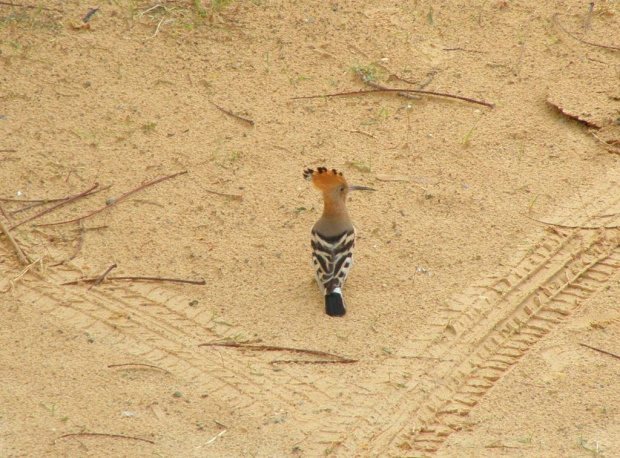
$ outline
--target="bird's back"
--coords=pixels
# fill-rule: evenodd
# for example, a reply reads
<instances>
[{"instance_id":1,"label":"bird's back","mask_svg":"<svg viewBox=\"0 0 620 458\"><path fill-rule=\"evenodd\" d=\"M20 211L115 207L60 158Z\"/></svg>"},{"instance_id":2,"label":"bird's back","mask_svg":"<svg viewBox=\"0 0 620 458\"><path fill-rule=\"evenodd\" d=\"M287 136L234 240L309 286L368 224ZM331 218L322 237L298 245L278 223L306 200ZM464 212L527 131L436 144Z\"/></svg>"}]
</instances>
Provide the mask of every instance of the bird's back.
<instances>
[{"instance_id":1,"label":"bird's back","mask_svg":"<svg viewBox=\"0 0 620 458\"><path fill-rule=\"evenodd\" d=\"M316 280L324 294L328 295L338 288L342 288L352 265L355 240L355 231L353 227L349 228L338 234L329 236L324 235L314 227L312 231L312 238L311 242Z\"/></svg>"}]
</instances>

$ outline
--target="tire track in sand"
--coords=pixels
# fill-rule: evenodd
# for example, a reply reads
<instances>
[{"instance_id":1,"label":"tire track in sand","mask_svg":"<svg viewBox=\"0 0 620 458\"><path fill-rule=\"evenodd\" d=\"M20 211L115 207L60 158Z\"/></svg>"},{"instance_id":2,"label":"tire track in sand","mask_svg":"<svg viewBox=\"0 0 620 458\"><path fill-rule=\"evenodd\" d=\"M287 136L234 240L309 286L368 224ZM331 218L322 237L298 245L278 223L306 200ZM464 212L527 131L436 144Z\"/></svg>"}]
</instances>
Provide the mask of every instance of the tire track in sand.
<instances>
[{"instance_id":1,"label":"tire track in sand","mask_svg":"<svg viewBox=\"0 0 620 458\"><path fill-rule=\"evenodd\" d=\"M29 281L20 284L20 294L26 285L23 299L44 312L54 315L64 323L137 358L167 370L176 376L195 383L200 389L231 407L240 415L273 416L274 412L288 411L310 401L328 402L330 395L313 385L299 379L289 371L276 371L265 362L273 355L258 355L251 360L262 370L253 370L244 354L197 346L205 342L245 335L239 327L217 321L211 313L189 305L190 300L182 294L159 286L132 285L108 286L88 291L82 286L75 287L59 286L60 281L54 282Z\"/></svg>"},{"instance_id":2,"label":"tire track in sand","mask_svg":"<svg viewBox=\"0 0 620 458\"><path fill-rule=\"evenodd\" d=\"M563 221L576 229L551 230L504 276L486 279L450 300L430 318L428 326L436 330L423 339L409 338L395 357L378 364L367 362L370 371L356 384L360 388L341 393L339 387L348 384L345 372L335 371L327 375L315 367L294 368L290 366L280 372L264 370L259 375L248 369L248 359L243 353L200 348L198 344L243 333L243 329L216 321L211 313L189 305L189 299L177 291L159 286L132 285L108 286L87 291L82 288L58 286L61 274L51 271L49 282L30 280L20 283L26 299L43 311L53 314L71 326L106 340L123 352L166 369L177 376L191 381L241 414L260 418L283 410L293 413L288 421L297 425L305 438L299 442L301 448L310 455L332 452L345 456L427 455L437 451L453 431L457 431L467 425L469 413L481 399L524 354L575 311L583 302L605 286L620 269L620 230L613 228L597 230L578 228L590 224L592 217L580 222ZM617 183L601 187L582 207L591 215L618 213L620 199ZM385 373L416 373L420 376L397 389L385 383ZM267 362L265 355L254 354L258 365ZM420 365L418 357L429 358L429 364Z\"/></svg>"},{"instance_id":3,"label":"tire track in sand","mask_svg":"<svg viewBox=\"0 0 620 458\"><path fill-rule=\"evenodd\" d=\"M587 299L601 290L620 269L620 230L607 221L608 228L595 229L592 217L576 223L568 221L563 224L576 227L557 230L550 228L540 242L522 258L508 274L497 278L488 278L448 301L428 322L438 330L433 338L425 340L409 339L398 352L401 357L387 362L380 374L386 371L408 373L420 367L407 358L428 358L429 363L418 381L391 392L384 390L384 395L353 422L339 426L334 421L330 425L334 451L357 456L431 455L439 449L452 432L460 430L468 424L468 415L481 399L524 354L571 315ZM616 214L620 205L617 182L599 188L584 209L591 215ZM351 404L364 405L362 397L346 402Z\"/></svg>"}]
</instances>

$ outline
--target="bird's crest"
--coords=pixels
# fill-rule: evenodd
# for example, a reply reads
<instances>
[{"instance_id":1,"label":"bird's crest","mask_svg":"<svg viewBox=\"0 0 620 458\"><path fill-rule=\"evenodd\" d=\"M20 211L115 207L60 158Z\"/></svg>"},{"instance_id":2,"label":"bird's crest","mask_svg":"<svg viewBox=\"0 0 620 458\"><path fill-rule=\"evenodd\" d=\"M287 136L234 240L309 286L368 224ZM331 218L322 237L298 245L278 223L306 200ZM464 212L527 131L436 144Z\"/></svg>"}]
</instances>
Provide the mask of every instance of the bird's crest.
<instances>
[{"instance_id":1,"label":"bird's crest","mask_svg":"<svg viewBox=\"0 0 620 458\"><path fill-rule=\"evenodd\" d=\"M348 187L347 182L342 173L337 171L336 169L328 169L324 167L319 167L315 170L309 168L304 170L303 175L306 180L310 181L319 189L324 191L335 186L341 186Z\"/></svg>"}]
</instances>

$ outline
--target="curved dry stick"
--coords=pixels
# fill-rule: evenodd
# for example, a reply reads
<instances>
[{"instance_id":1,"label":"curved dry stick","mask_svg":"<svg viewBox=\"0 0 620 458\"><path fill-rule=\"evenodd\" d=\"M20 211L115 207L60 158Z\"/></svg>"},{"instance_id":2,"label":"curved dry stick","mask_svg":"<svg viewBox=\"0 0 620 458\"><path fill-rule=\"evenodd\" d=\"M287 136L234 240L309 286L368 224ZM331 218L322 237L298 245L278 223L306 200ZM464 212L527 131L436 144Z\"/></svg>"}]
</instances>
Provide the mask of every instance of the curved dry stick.
<instances>
[{"instance_id":1,"label":"curved dry stick","mask_svg":"<svg viewBox=\"0 0 620 458\"><path fill-rule=\"evenodd\" d=\"M10 230L13 230L22 225L40 217L60 207L73 202L80 198L88 195L100 185L96 182L92 187L85 191L72 197L36 214L29 218L11 227Z\"/></svg>"},{"instance_id":2,"label":"curved dry stick","mask_svg":"<svg viewBox=\"0 0 620 458\"><path fill-rule=\"evenodd\" d=\"M334 354L317 350L268 345L260 345L244 344L232 342L211 342L209 343L198 344L199 347L204 346L240 348L263 351L282 351L302 353L327 358L336 358L334 362L349 363L357 362L357 360L350 359Z\"/></svg>"},{"instance_id":3,"label":"curved dry stick","mask_svg":"<svg viewBox=\"0 0 620 458\"><path fill-rule=\"evenodd\" d=\"M103 437L118 438L127 439L146 442L151 444L155 444L155 442L147 439L136 437L117 434L101 433L93 433L84 432L80 433L75 433L65 434L59 437L59 439L70 437L81 436L88 436Z\"/></svg>"},{"instance_id":4,"label":"curved dry stick","mask_svg":"<svg viewBox=\"0 0 620 458\"><path fill-rule=\"evenodd\" d=\"M165 372L169 374L172 374L167 370L162 368L154 365L142 363L124 363L120 364L114 364L106 366L109 368L113 368L131 366L142 366L157 369Z\"/></svg>"},{"instance_id":5,"label":"curved dry stick","mask_svg":"<svg viewBox=\"0 0 620 458\"><path fill-rule=\"evenodd\" d=\"M308 96L301 96L293 97L293 99L308 99L328 97L333 97L353 95L362 95L371 93L392 92L416 93L420 94L451 98L485 106L492 108L494 108L495 104L481 100L444 93L431 91L411 89L400 89L383 87L379 89L354 91Z\"/></svg>"},{"instance_id":6,"label":"curved dry stick","mask_svg":"<svg viewBox=\"0 0 620 458\"><path fill-rule=\"evenodd\" d=\"M558 14L555 14L552 18L555 23L559 26L562 31L572 38L578 41L588 45L598 47L615 51L620 51L620 47L599 44L587 41L580 38L571 33L561 24L557 18Z\"/></svg>"},{"instance_id":7,"label":"curved dry stick","mask_svg":"<svg viewBox=\"0 0 620 458\"><path fill-rule=\"evenodd\" d=\"M21 248L10 234L8 229L0 219L0 231L6 236L13 247L21 264L26 265L30 264L30 262L25 254Z\"/></svg>"},{"instance_id":8,"label":"curved dry stick","mask_svg":"<svg viewBox=\"0 0 620 458\"><path fill-rule=\"evenodd\" d=\"M182 279L159 277L130 276L113 276L111 277L107 277L107 281L155 281L181 283L199 285L205 285L207 281L203 280L194 280ZM99 277L95 278L91 278L71 281L60 284L62 285L75 285L81 283L93 283L97 281Z\"/></svg>"},{"instance_id":9,"label":"curved dry stick","mask_svg":"<svg viewBox=\"0 0 620 458\"><path fill-rule=\"evenodd\" d=\"M49 226L65 224L76 222L89 218L98 214L109 208L113 207L121 201L133 194L149 186L156 184L165 180L173 178L179 175L189 173L186 171L182 171L167 176L156 179L150 182L144 184L132 190L125 193L108 205L86 215L70 220L63 221L51 223L40 224L39 226Z\"/></svg>"}]
</instances>

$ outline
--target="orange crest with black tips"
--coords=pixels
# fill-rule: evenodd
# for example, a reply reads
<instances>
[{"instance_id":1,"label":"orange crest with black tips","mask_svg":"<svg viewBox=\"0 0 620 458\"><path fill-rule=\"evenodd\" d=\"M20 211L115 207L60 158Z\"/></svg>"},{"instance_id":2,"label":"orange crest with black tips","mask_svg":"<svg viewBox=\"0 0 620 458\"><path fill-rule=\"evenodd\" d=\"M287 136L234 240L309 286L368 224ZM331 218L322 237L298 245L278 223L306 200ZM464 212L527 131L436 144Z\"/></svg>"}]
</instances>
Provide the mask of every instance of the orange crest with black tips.
<instances>
[{"instance_id":1,"label":"orange crest with black tips","mask_svg":"<svg viewBox=\"0 0 620 458\"><path fill-rule=\"evenodd\" d=\"M336 169L328 169L324 167L319 167L315 170L309 168L304 170L303 175L306 180L311 181L315 187L323 191L326 191L335 187L340 186L348 187L347 182L342 173L337 171Z\"/></svg>"}]
</instances>

